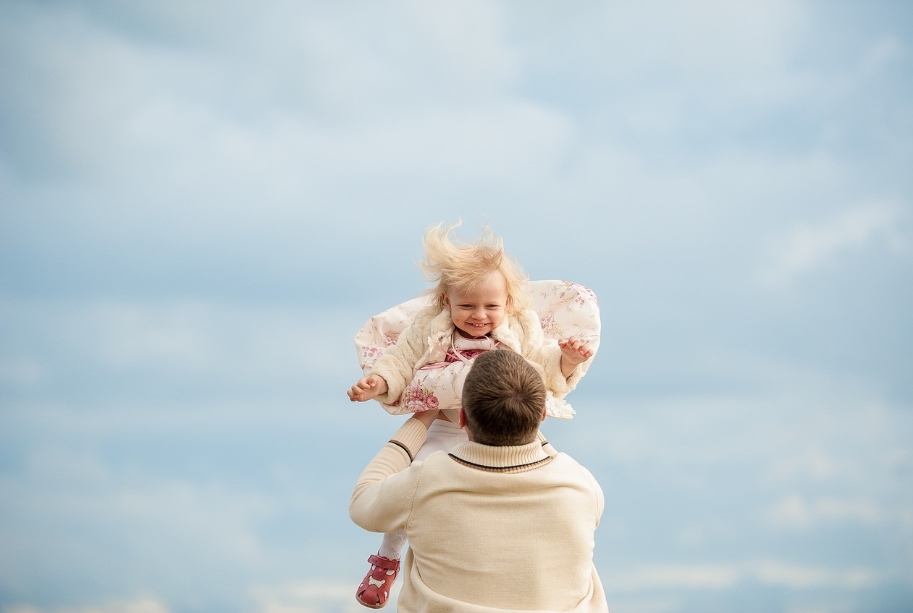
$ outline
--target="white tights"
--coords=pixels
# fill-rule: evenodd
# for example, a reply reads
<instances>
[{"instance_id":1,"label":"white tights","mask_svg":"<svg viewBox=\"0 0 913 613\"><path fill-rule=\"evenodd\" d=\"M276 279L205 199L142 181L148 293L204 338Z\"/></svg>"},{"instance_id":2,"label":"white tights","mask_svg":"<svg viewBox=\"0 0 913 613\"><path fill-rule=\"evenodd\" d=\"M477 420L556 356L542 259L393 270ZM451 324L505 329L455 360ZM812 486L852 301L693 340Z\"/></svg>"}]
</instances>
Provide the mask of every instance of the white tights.
<instances>
[{"instance_id":1,"label":"white tights","mask_svg":"<svg viewBox=\"0 0 913 613\"><path fill-rule=\"evenodd\" d=\"M454 423L440 419L436 419L429 428L427 439L416 455L415 461L423 460L436 451L448 452L459 443L467 441L468 438L464 430ZM405 531L401 530L384 534L382 543L378 551L378 555L391 559L400 559L403 547L407 540Z\"/></svg>"}]
</instances>

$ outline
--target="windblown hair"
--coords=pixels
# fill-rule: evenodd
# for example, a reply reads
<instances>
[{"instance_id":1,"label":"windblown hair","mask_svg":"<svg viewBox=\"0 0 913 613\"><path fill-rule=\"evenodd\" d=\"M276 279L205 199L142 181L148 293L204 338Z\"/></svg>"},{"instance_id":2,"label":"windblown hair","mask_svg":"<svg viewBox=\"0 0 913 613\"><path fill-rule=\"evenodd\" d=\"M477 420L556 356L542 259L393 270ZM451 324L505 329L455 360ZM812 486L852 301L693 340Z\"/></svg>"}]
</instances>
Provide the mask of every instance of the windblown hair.
<instances>
[{"instance_id":1,"label":"windblown hair","mask_svg":"<svg viewBox=\"0 0 913 613\"><path fill-rule=\"evenodd\" d=\"M546 403L546 390L542 378L533 366L522 356L509 350L493 350L483 352L474 360L463 387L462 403L468 428L474 442L494 446L511 446L527 444L535 439Z\"/></svg>"},{"instance_id":2,"label":"windblown hair","mask_svg":"<svg viewBox=\"0 0 913 613\"><path fill-rule=\"evenodd\" d=\"M507 309L508 314L529 307L523 287L527 280L521 268L504 250L502 240L486 226L474 244L455 243L450 237L450 233L462 224L458 222L449 226L442 224L428 228L423 236L424 257L419 265L427 281L438 284L426 292L435 298L437 305L441 310L445 309L445 296L451 289L463 293L471 291L492 272L500 271L505 279L508 298Z\"/></svg>"}]
</instances>

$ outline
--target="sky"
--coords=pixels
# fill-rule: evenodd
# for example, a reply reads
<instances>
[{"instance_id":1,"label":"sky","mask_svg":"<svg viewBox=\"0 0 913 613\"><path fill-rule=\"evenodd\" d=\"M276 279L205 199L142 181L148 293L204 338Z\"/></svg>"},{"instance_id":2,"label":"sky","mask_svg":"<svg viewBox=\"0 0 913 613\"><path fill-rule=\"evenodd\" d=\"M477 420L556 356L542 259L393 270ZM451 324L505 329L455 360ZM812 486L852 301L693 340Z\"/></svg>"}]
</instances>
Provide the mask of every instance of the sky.
<instances>
[{"instance_id":1,"label":"sky","mask_svg":"<svg viewBox=\"0 0 913 613\"><path fill-rule=\"evenodd\" d=\"M897 613L913 609L913 178L913 4L901 1L460 2L0 1L0 613L328 613L360 611L353 594L380 539L349 522L347 501L360 470L401 423L374 403L350 404L344 392L360 375L352 337L368 318L426 288L417 266L425 227L460 220L467 241L488 223L532 279L566 279L591 287L600 300L602 339L593 367L570 397L577 417L542 426L551 442L592 470L607 496L594 556L613 613Z\"/></svg>"}]
</instances>

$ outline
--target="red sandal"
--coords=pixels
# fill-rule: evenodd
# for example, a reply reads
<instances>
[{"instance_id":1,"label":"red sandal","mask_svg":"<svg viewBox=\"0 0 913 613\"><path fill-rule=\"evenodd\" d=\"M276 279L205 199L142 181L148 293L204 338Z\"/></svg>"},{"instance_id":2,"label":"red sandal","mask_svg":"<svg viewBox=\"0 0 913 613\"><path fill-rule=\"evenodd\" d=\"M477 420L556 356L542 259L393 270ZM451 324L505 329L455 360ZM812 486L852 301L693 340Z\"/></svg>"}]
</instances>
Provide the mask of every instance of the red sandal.
<instances>
[{"instance_id":1,"label":"red sandal","mask_svg":"<svg viewBox=\"0 0 913 613\"><path fill-rule=\"evenodd\" d=\"M400 568L400 561L373 554L367 560L372 564L371 568L360 585L356 593L356 598L359 603L368 608L377 609L384 607L389 596L390 590L398 575Z\"/></svg>"}]
</instances>

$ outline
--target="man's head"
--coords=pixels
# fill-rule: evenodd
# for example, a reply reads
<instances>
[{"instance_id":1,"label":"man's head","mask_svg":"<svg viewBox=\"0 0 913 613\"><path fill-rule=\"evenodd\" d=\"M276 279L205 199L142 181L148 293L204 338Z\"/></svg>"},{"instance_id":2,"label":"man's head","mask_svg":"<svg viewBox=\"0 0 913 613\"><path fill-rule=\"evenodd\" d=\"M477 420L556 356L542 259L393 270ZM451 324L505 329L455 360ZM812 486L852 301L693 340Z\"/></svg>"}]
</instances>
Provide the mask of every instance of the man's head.
<instances>
[{"instance_id":1,"label":"man's head","mask_svg":"<svg viewBox=\"0 0 913 613\"><path fill-rule=\"evenodd\" d=\"M534 440L540 423L545 417L546 391L541 376L523 357L509 350L484 351L474 361L463 387L462 402L466 423L473 441L492 446L507 446L528 444Z\"/></svg>"}]
</instances>

